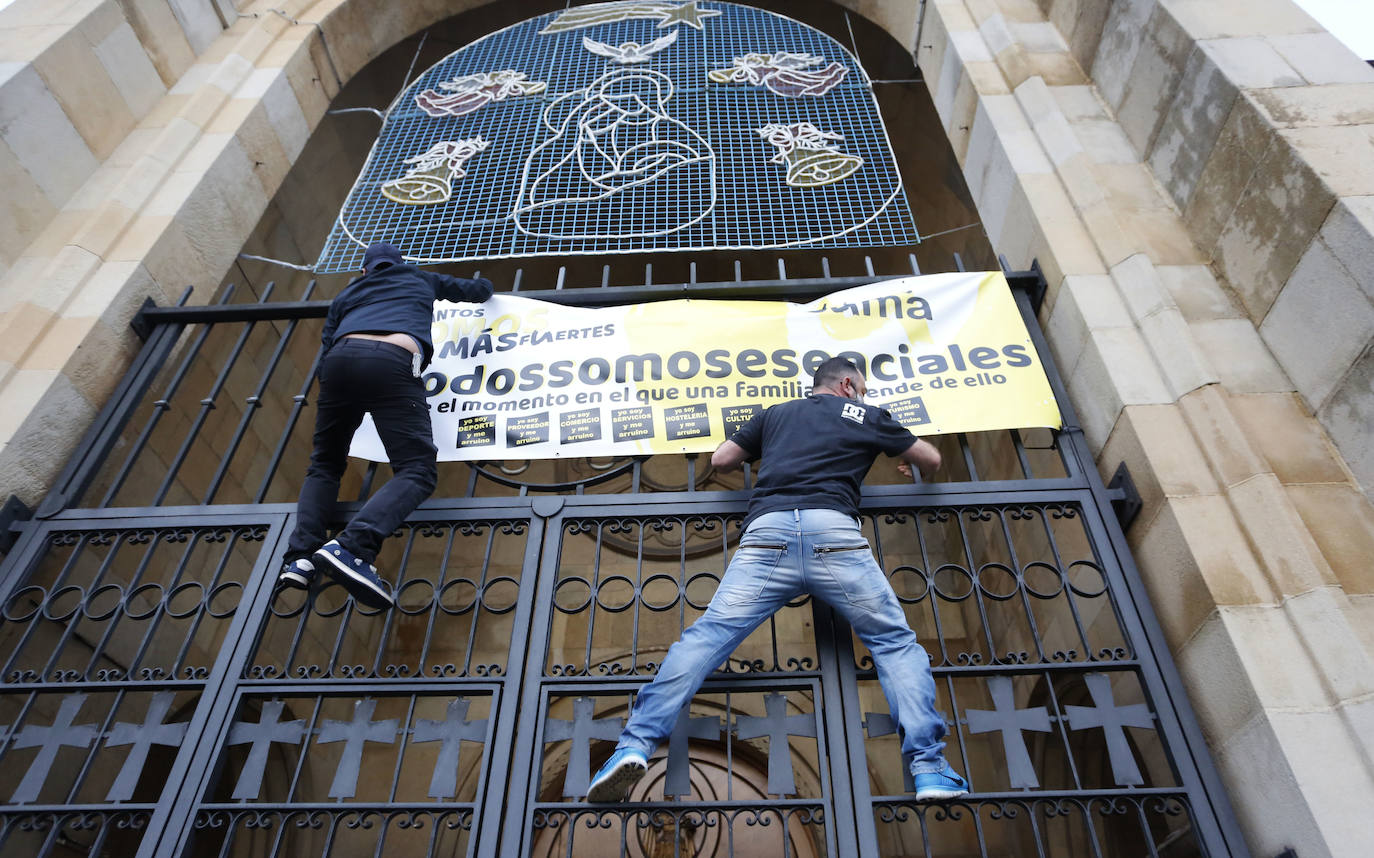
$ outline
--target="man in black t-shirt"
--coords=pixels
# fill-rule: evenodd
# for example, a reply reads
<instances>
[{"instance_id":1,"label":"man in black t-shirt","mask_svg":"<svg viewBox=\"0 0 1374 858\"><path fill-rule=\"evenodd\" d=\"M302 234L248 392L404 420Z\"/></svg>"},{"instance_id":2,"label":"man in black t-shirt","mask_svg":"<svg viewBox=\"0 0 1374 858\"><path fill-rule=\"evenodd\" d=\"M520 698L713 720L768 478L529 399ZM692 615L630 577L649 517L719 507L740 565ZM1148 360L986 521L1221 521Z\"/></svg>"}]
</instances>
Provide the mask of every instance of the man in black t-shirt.
<instances>
[{"instance_id":1,"label":"man in black t-shirt","mask_svg":"<svg viewBox=\"0 0 1374 858\"><path fill-rule=\"evenodd\" d=\"M712 456L712 465L727 472L760 455L762 460L738 549L706 611L670 649L653 681L640 691L615 751L590 781L589 802L622 802L647 768L647 758L671 732L681 712L704 680L756 627L803 591L817 596L842 614L871 652L915 784L917 801L966 795L968 784L943 758L945 723L935 707L935 689L929 659L906 622L904 611L861 532L858 513L861 482L879 453L901 459L899 467L908 477L914 465L928 481L940 466L939 451L895 422L885 410L861 402L867 386L861 370L846 358L831 358L816 369L812 395L768 408L723 442Z\"/></svg>"}]
</instances>

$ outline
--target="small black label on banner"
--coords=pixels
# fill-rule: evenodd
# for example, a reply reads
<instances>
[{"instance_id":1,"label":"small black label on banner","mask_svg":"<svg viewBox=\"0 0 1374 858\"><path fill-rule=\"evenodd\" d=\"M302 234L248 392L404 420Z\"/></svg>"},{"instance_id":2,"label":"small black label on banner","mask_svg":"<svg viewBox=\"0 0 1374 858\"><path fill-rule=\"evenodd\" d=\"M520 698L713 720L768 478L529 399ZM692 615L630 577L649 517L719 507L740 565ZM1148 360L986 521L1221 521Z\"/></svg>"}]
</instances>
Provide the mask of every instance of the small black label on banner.
<instances>
[{"instance_id":1,"label":"small black label on banner","mask_svg":"<svg viewBox=\"0 0 1374 858\"><path fill-rule=\"evenodd\" d=\"M550 423L548 411L508 419L506 423L506 445L511 448L515 448L532 444L547 442L549 439Z\"/></svg>"},{"instance_id":2,"label":"small black label on banner","mask_svg":"<svg viewBox=\"0 0 1374 858\"><path fill-rule=\"evenodd\" d=\"M710 432L708 411L705 402L664 409L666 436L669 441L709 436Z\"/></svg>"},{"instance_id":3,"label":"small black label on banner","mask_svg":"<svg viewBox=\"0 0 1374 858\"><path fill-rule=\"evenodd\" d=\"M654 437L654 427L651 408L646 406L612 410L613 440L617 442L647 439Z\"/></svg>"},{"instance_id":4,"label":"small black label on banner","mask_svg":"<svg viewBox=\"0 0 1374 858\"><path fill-rule=\"evenodd\" d=\"M560 420L560 444L566 444L599 440L601 436L601 422L599 409L593 408L568 412L561 415Z\"/></svg>"},{"instance_id":5,"label":"small black label on banner","mask_svg":"<svg viewBox=\"0 0 1374 858\"><path fill-rule=\"evenodd\" d=\"M487 446L494 446L496 441L496 421L494 416L488 415L463 417L458 421L457 434L457 448L467 448Z\"/></svg>"},{"instance_id":6,"label":"small black label on banner","mask_svg":"<svg viewBox=\"0 0 1374 858\"><path fill-rule=\"evenodd\" d=\"M749 404L736 406L725 406L721 411L725 438L729 438L758 414L762 411L762 404Z\"/></svg>"},{"instance_id":7,"label":"small black label on banner","mask_svg":"<svg viewBox=\"0 0 1374 858\"><path fill-rule=\"evenodd\" d=\"M905 426L917 426L927 424L931 421L921 396L916 396L910 398L894 401L885 405L893 419Z\"/></svg>"}]
</instances>

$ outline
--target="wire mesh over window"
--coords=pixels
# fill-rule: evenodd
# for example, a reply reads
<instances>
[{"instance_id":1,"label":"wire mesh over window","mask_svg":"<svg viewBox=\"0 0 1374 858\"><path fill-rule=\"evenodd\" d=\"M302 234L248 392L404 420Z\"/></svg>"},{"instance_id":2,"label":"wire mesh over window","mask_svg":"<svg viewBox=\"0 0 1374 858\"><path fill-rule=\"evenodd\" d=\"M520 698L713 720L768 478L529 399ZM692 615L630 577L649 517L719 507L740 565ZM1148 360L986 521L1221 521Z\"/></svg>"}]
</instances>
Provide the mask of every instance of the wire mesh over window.
<instances>
[{"instance_id":1,"label":"wire mesh over window","mask_svg":"<svg viewBox=\"0 0 1374 858\"><path fill-rule=\"evenodd\" d=\"M378 139L339 216L315 269L321 273L358 270L366 244L383 239L398 245L413 262L430 263L519 256L694 249L902 246L919 240L868 76L850 52L821 32L779 15L731 3L647 1L592 4L540 16L476 40L426 71L391 104Z\"/></svg>"}]
</instances>

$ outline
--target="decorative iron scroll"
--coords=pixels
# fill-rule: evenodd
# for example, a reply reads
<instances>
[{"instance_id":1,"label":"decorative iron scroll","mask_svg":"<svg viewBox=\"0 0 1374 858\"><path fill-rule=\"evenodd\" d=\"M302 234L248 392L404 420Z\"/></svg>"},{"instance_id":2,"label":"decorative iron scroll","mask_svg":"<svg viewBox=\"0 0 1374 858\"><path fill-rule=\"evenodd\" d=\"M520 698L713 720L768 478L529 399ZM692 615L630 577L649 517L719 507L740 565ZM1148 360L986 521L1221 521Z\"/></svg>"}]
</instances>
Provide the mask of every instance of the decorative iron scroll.
<instances>
[{"instance_id":1,"label":"decorative iron scroll","mask_svg":"<svg viewBox=\"0 0 1374 858\"><path fill-rule=\"evenodd\" d=\"M342 805L337 808L296 810L259 808L226 808L201 810L195 817L192 827L193 854L220 855L246 854L314 858L342 854L428 856L466 855L476 816L471 809L421 809L371 808Z\"/></svg>"},{"instance_id":2,"label":"decorative iron scroll","mask_svg":"<svg viewBox=\"0 0 1374 858\"><path fill-rule=\"evenodd\" d=\"M1033 798L973 798L923 805L907 800L874 802L874 814L881 853L933 857L959 850L959 854L996 855L1085 855L1104 856L1147 855L1203 856L1192 822L1192 807L1180 792L1159 792L1124 796L1037 796Z\"/></svg>"},{"instance_id":3,"label":"decorative iron scroll","mask_svg":"<svg viewBox=\"0 0 1374 858\"><path fill-rule=\"evenodd\" d=\"M315 271L323 273L358 269L367 243L390 240L416 264L533 255L731 248L893 246L919 241L868 77L852 55L831 38L783 16L726 2L625 1L585 5L544 15L493 33L453 53L421 75L388 110L380 135L335 224ZM775 172L765 167L771 161L787 167Z\"/></svg>"},{"instance_id":4,"label":"decorative iron scroll","mask_svg":"<svg viewBox=\"0 0 1374 858\"><path fill-rule=\"evenodd\" d=\"M836 854L825 809L815 803L769 801L736 804L730 807L661 806L646 808L595 808L539 807L532 816L530 839L540 855L739 856L803 856L807 858Z\"/></svg>"},{"instance_id":5,"label":"decorative iron scroll","mask_svg":"<svg viewBox=\"0 0 1374 858\"><path fill-rule=\"evenodd\" d=\"M6 855L26 856L69 855L131 855L136 853L152 815L149 809L82 809L23 812L0 810L0 852Z\"/></svg>"}]
</instances>

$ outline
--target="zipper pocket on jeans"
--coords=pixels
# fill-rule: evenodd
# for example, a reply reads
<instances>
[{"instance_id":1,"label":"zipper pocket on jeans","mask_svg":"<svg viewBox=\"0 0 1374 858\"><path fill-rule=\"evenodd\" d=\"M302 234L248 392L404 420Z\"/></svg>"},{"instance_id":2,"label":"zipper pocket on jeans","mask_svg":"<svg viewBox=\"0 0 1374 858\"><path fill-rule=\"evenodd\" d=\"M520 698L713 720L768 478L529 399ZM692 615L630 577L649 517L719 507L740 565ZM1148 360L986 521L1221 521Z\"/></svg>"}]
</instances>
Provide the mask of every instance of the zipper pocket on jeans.
<instances>
[{"instance_id":1,"label":"zipper pocket on jeans","mask_svg":"<svg viewBox=\"0 0 1374 858\"><path fill-rule=\"evenodd\" d=\"M753 544L745 545L741 544L739 547L741 550L746 549L782 550L785 550L786 545L780 544Z\"/></svg>"},{"instance_id":2,"label":"zipper pocket on jeans","mask_svg":"<svg viewBox=\"0 0 1374 858\"><path fill-rule=\"evenodd\" d=\"M861 550L866 550L870 547L866 544L861 545L847 546L821 546L814 549L815 555Z\"/></svg>"}]
</instances>

